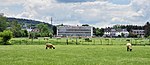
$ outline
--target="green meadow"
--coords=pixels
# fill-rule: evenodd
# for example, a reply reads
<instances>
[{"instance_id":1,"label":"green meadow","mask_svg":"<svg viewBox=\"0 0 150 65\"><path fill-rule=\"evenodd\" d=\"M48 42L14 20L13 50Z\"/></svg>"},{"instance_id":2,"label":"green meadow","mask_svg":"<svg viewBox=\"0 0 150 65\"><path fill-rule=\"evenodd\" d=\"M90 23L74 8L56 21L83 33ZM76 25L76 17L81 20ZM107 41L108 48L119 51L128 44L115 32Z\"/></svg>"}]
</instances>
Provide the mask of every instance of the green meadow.
<instances>
[{"instance_id":1,"label":"green meadow","mask_svg":"<svg viewBox=\"0 0 150 65\"><path fill-rule=\"evenodd\" d=\"M51 43L55 45L68 45L66 44L71 45L124 45L128 42L125 40L130 40L130 42L134 45L143 45L141 46L146 45L150 45L150 39L142 38L89 38L89 41L86 41L85 38L48 38L48 40L44 40L44 38L42 37L37 38L39 39L35 39L21 38L14 38L10 40L11 43L15 45L45 45L45 43Z\"/></svg>"},{"instance_id":2,"label":"green meadow","mask_svg":"<svg viewBox=\"0 0 150 65\"><path fill-rule=\"evenodd\" d=\"M45 40L43 37L37 39L19 38L13 38L9 41L14 45L0 45L0 64L3 65L149 65L150 63L150 43L149 39L133 38L90 38L89 42L84 39L86 38L53 38L51 39L49 38ZM128 42L125 40L130 40L130 41L133 45L133 51L131 52L127 52L126 49L126 45L124 45ZM54 46L55 44L56 49L45 49L45 43L52 43Z\"/></svg>"},{"instance_id":3,"label":"green meadow","mask_svg":"<svg viewBox=\"0 0 150 65\"><path fill-rule=\"evenodd\" d=\"M127 52L126 50L126 46L124 45L55 45L56 47L56 49L45 49L45 45L0 45L0 64L3 65L150 65L150 47L148 46L133 46L133 51L131 52Z\"/></svg>"}]
</instances>

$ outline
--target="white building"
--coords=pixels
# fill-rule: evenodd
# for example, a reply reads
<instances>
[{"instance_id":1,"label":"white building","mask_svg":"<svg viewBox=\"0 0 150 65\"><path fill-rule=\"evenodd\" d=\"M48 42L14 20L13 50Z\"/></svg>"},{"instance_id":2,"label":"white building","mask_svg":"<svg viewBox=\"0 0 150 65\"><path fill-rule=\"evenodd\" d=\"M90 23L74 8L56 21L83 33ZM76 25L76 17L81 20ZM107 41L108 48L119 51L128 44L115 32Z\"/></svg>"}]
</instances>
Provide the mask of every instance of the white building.
<instances>
[{"instance_id":1,"label":"white building","mask_svg":"<svg viewBox=\"0 0 150 65\"><path fill-rule=\"evenodd\" d=\"M144 30L131 30L132 33L138 35L144 36L145 34Z\"/></svg>"},{"instance_id":2,"label":"white building","mask_svg":"<svg viewBox=\"0 0 150 65\"><path fill-rule=\"evenodd\" d=\"M129 32L125 29L113 29L109 28L111 29L105 29L104 34L104 36L112 37L116 37L124 35L124 37L125 37L129 36Z\"/></svg>"},{"instance_id":3,"label":"white building","mask_svg":"<svg viewBox=\"0 0 150 65\"><path fill-rule=\"evenodd\" d=\"M57 29L57 36L79 36L92 37L93 35L93 27L89 26L70 26L67 25L63 26L58 26Z\"/></svg>"},{"instance_id":4,"label":"white building","mask_svg":"<svg viewBox=\"0 0 150 65\"><path fill-rule=\"evenodd\" d=\"M26 24L22 26L22 30L27 30L29 32L38 32L41 31L37 28L30 28L32 27L28 28Z\"/></svg>"}]
</instances>

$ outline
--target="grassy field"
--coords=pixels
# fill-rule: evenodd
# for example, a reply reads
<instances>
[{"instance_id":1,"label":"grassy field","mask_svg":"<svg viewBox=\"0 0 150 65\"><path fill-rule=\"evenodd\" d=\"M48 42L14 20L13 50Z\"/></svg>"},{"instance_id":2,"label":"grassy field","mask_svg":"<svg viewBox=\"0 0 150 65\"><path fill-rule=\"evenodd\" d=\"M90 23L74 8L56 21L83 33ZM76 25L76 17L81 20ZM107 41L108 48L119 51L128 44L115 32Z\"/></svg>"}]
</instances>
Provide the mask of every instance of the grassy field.
<instances>
[{"instance_id":1,"label":"grassy field","mask_svg":"<svg viewBox=\"0 0 150 65\"><path fill-rule=\"evenodd\" d=\"M50 49L46 50L45 47L45 45L9 45L3 46L5 45L0 45L0 64L3 65L150 65L150 47L148 46L133 46L133 50L132 52L128 52L126 51L126 47L123 45L56 45L56 49Z\"/></svg>"},{"instance_id":2,"label":"grassy field","mask_svg":"<svg viewBox=\"0 0 150 65\"><path fill-rule=\"evenodd\" d=\"M124 45L128 42L126 41L127 39L131 40L131 43L135 45L150 45L150 43L149 39L143 38L90 38L91 41L90 42L86 42L85 39L86 38L77 39L76 41L76 38L68 38L68 44L71 45L77 45L75 44L82 45ZM23 38L13 38L12 40L11 38L11 43L15 45L46 45L44 44L48 42L56 45L66 45L67 43L67 38L63 38L59 39L55 38L50 39L50 37L48 40L44 40L44 38L33 39Z\"/></svg>"}]
</instances>

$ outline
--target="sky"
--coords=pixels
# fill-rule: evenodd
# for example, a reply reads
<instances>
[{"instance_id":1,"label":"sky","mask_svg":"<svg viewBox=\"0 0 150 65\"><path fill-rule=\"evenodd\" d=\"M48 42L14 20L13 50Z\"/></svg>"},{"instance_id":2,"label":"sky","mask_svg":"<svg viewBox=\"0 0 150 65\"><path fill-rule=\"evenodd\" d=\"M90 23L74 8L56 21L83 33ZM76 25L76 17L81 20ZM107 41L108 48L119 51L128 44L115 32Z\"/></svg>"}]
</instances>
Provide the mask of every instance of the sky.
<instances>
[{"instance_id":1,"label":"sky","mask_svg":"<svg viewBox=\"0 0 150 65\"><path fill-rule=\"evenodd\" d=\"M36 20L44 22L50 23L51 16L53 19L53 24L56 25L62 24L67 25L72 25L76 26L77 25L88 24L91 26L102 28L115 25L145 25L146 23L146 22L150 21L150 0L0 0L0 13L4 13L6 17L12 17L29 19Z\"/></svg>"}]
</instances>

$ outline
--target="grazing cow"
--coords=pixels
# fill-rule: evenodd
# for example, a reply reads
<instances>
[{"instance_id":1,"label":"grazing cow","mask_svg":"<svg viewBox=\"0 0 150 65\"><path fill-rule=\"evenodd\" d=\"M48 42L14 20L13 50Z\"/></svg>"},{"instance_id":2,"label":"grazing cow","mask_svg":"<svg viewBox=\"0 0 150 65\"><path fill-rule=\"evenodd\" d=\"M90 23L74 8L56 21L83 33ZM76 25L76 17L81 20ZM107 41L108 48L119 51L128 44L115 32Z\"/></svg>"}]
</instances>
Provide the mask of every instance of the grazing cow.
<instances>
[{"instance_id":1,"label":"grazing cow","mask_svg":"<svg viewBox=\"0 0 150 65\"><path fill-rule=\"evenodd\" d=\"M127 43L126 45L127 47L127 51L132 51L132 47L131 43Z\"/></svg>"},{"instance_id":2,"label":"grazing cow","mask_svg":"<svg viewBox=\"0 0 150 65\"><path fill-rule=\"evenodd\" d=\"M49 43L46 43L46 49L49 49L47 48L51 49L55 49L55 46Z\"/></svg>"}]
</instances>

